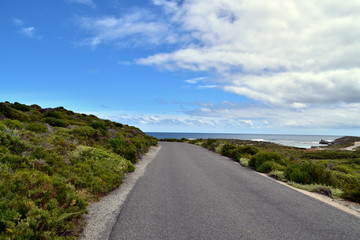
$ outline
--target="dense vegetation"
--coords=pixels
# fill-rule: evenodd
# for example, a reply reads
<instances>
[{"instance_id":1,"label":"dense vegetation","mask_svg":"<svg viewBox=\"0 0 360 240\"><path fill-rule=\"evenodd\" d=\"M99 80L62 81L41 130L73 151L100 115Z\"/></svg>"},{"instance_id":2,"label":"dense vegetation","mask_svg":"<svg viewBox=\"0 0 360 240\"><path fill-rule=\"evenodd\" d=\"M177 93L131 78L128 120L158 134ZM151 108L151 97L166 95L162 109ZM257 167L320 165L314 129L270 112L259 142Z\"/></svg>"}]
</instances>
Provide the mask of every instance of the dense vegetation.
<instances>
[{"instance_id":1,"label":"dense vegetation","mask_svg":"<svg viewBox=\"0 0 360 240\"><path fill-rule=\"evenodd\" d=\"M158 144L156 139L146 135L137 128L106 120L102 120L92 115L78 114L60 107L53 109L43 109L36 105L27 106L21 103L0 103L0 239L75 239L81 229L82 223L82 216L86 211L87 202L97 199L120 185L125 173L134 171L134 163L153 145Z\"/></svg>"},{"instance_id":2,"label":"dense vegetation","mask_svg":"<svg viewBox=\"0 0 360 240\"><path fill-rule=\"evenodd\" d=\"M360 202L360 148L355 151L348 151L339 149L338 143L332 146L319 149L303 149L285 146L267 142L258 142L243 140L208 139L186 140L182 139L177 141L187 142L199 145L228 157L235 161L239 162L244 166L252 168L258 172L267 173L271 176L279 180L286 181L293 185L309 190L335 197L341 197L354 202ZM359 138L353 138L347 137L340 139L341 146L348 146ZM348 139L352 143L343 140Z\"/></svg>"}]
</instances>

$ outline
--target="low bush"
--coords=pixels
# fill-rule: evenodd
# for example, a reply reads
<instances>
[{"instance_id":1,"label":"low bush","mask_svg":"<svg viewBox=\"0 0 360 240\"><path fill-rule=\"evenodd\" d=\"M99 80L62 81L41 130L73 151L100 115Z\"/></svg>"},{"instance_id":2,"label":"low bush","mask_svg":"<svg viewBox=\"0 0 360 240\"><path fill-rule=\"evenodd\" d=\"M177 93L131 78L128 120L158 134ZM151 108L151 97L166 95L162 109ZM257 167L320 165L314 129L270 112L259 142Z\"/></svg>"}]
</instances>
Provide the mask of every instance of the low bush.
<instances>
[{"instance_id":1,"label":"low bush","mask_svg":"<svg viewBox=\"0 0 360 240\"><path fill-rule=\"evenodd\" d=\"M286 160L282 158L283 157L279 154L274 152L269 152L261 151L256 154L250 159L249 164L250 167L253 168L258 171L260 170L261 166L262 165L266 162L273 162L278 164L279 165L286 165ZM267 165L266 169L267 169L272 165L269 163L267 163ZM275 170L281 170L279 169L272 169Z\"/></svg>"},{"instance_id":2,"label":"low bush","mask_svg":"<svg viewBox=\"0 0 360 240\"><path fill-rule=\"evenodd\" d=\"M283 171L275 170L270 172L269 171L269 176L275 179L280 181L284 181L285 182L286 180L285 175Z\"/></svg>"},{"instance_id":3,"label":"low bush","mask_svg":"<svg viewBox=\"0 0 360 240\"><path fill-rule=\"evenodd\" d=\"M45 112L44 115L45 118L52 118L61 119L63 118L63 114L62 113L58 111L49 110Z\"/></svg>"},{"instance_id":4,"label":"low bush","mask_svg":"<svg viewBox=\"0 0 360 240\"><path fill-rule=\"evenodd\" d=\"M52 117L47 117L43 119L43 121L51 125L51 126L58 127L66 127L68 126L68 122L67 124L66 120L61 119Z\"/></svg>"},{"instance_id":5,"label":"low bush","mask_svg":"<svg viewBox=\"0 0 360 240\"><path fill-rule=\"evenodd\" d=\"M18 120L5 119L2 121L8 128L13 129L18 129L18 130L23 128L23 126L22 122L21 122Z\"/></svg>"},{"instance_id":6,"label":"low bush","mask_svg":"<svg viewBox=\"0 0 360 240\"><path fill-rule=\"evenodd\" d=\"M97 194L102 193L100 194L106 193L120 185L125 172L133 171L133 164L129 161L120 157L119 155L109 153L106 151L98 148L82 146L80 146L70 154L70 161L73 166L73 173L75 173L77 177L71 182L78 188L87 188L92 193Z\"/></svg>"},{"instance_id":7,"label":"low bush","mask_svg":"<svg viewBox=\"0 0 360 240\"><path fill-rule=\"evenodd\" d=\"M272 171L284 171L286 167L283 166L273 161L267 161L263 163L256 169L256 170L263 173L268 173Z\"/></svg>"},{"instance_id":8,"label":"low bush","mask_svg":"<svg viewBox=\"0 0 360 240\"><path fill-rule=\"evenodd\" d=\"M302 184L294 182L288 182L288 184L294 187L305 190L310 192L314 192L319 193L326 196L334 198L339 198L343 195L343 191L341 189L325 185L319 184Z\"/></svg>"},{"instance_id":9,"label":"low bush","mask_svg":"<svg viewBox=\"0 0 360 240\"><path fill-rule=\"evenodd\" d=\"M352 185L345 188L344 193L342 195L343 198L351 201L360 203L360 182L356 185Z\"/></svg>"},{"instance_id":10,"label":"low bush","mask_svg":"<svg viewBox=\"0 0 360 240\"><path fill-rule=\"evenodd\" d=\"M26 125L26 129L30 131L32 131L38 133L44 133L48 132L48 129L46 125L40 123L34 122L33 123L29 123Z\"/></svg>"},{"instance_id":11,"label":"low bush","mask_svg":"<svg viewBox=\"0 0 360 240\"><path fill-rule=\"evenodd\" d=\"M25 112L26 112L30 111L30 107L24 104L23 104L16 102L15 102L12 107L15 109Z\"/></svg>"},{"instance_id":12,"label":"low bush","mask_svg":"<svg viewBox=\"0 0 360 240\"><path fill-rule=\"evenodd\" d=\"M332 175L330 171L326 169L322 166L311 162L305 161L306 162L293 163L288 165L285 171L285 175L288 180L291 181L303 184L313 184L311 183L323 184L331 186L339 186L339 180L333 175Z\"/></svg>"},{"instance_id":13,"label":"low bush","mask_svg":"<svg viewBox=\"0 0 360 240\"><path fill-rule=\"evenodd\" d=\"M114 152L120 155L134 163L137 161L137 150L135 146L130 142L125 139L121 138L116 138L114 139L110 139L109 143L113 151Z\"/></svg>"},{"instance_id":14,"label":"low bush","mask_svg":"<svg viewBox=\"0 0 360 240\"><path fill-rule=\"evenodd\" d=\"M256 147L251 145L241 146L230 144L226 144L222 147L221 154L230 158L234 160L235 161L240 161L238 160L242 157L250 157L255 154L259 151Z\"/></svg>"}]
</instances>

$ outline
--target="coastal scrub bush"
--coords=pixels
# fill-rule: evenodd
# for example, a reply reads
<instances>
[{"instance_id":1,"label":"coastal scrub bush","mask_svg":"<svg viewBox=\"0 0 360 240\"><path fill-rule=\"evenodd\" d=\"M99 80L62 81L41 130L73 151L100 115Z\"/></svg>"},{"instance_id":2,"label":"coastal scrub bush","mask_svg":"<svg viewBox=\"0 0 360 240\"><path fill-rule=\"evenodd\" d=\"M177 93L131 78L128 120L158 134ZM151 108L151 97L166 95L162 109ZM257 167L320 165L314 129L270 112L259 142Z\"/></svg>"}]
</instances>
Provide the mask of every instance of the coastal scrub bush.
<instances>
[{"instance_id":1,"label":"coastal scrub bush","mask_svg":"<svg viewBox=\"0 0 360 240\"><path fill-rule=\"evenodd\" d=\"M255 154L259 151L255 146L250 145L240 146L232 144L226 144L222 147L221 154L230 158L234 160L235 161L240 161L238 160L242 157L250 157Z\"/></svg>"},{"instance_id":2,"label":"coastal scrub bush","mask_svg":"<svg viewBox=\"0 0 360 240\"><path fill-rule=\"evenodd\" d=\"M114 139L110 139L109 143L111 146L113 151L118 154L122 156L126 159L132 161L130 162L135 163L137 160L137 151L136 147L133 143L122 138L116 138Z\"/></svg>"},{"instance_id":3,"label":"coastal scrub bush","mask_svg":"<svg viewBox=\"0 0 360 240\"><path fill-rule=\"evenodd\" d=\"M76 127L70 131L74 134L74 135L82 139L86 140L88 138L98 138L100 134L99 131L98 131L93 128L89 126L79 126L81 127Z\"/></svg>"},{"instance_id":4,"label":"coastal scrub bush","mask_svg":"<svg viewBox=\"0 0 360 240\"><path fill-rule=\"evenodd\" d=\"M277 163L273 161L266 161L260 165L256 170L263 173L268 173L272 171L281 171L285 170L286 167Z\"/></svg>"},{"instance_id":5,"label":"coastal scrub bush","mask_svg":"<svg viewBox=\"0 0 360 240\"><path fill-rule=\"evenodd\" d=\"M351 185L347 187L344 189L344 193L342 195L343 198L348 200L360 203L360 181L359 183L355 185Z\"/></svg>"},{"instance_id":6,"label":"coastal scrub bush","mask_svg":"<svg viewBox=\"0 0 360 240\"><path fill-rule=\"evenodd\" d=\"M0 170L0 192L2 197L0 201L0 239L53 239L62 234L66 234L68 229L75 227L73 220L80 218L82 214L86 211L86 203L77 195L75 191L67 187L65 182L48 176L40 171L34 170L30 171L26 170L19 170L12 173L6 168L1 167ZM63 239L60 236L56 239ZM6 236L10 238L1 238Z\"/></svg>"},{"instance_id":7,"label":"coastal scrub bush","mask_svg":"<svg viewBox=\"0 0 360 240\"><path fill-rule=\"evenodd\" d=\"M19 102L14 102L13 106L12 107L16 109L21 111L26 112L30 111L30 107L24 104L18 103Z\"/></svg>"},{"instance_id":8,"label":"coastal scrub bush","mask_svg":"<svg viewBox=\"0 0 360 240\"><path fill-rule=\"evenodd\" d=\"M16 119L22 121L27 121L31 118L28 117L28 115L21 111L15 109L11 107L12 105L8 103L0 103L0 117L2 116L6 118L12 119Z\"/></svg>"},{"instance_id":9,"label":"coastal scrub bush","mask_svg":"<svg viewBox=\"0 0 360 240\"><path fill-rule=\"evenodd\" d=\"M207 139L204 143L203 147L204 147L212 151L215 151L217 146L220 144L218 140L216 139Z\"/></svg>"},{"instance_id":10,"label":"coastal scrub bush","mask_svg":"<svg viewBox=\"0 0 360 240\"><path fill-rule=\"evenodd\" d=\"M89 126L90 126L94 129L96 129L102 132L106 132L107 128L107 126L102 122L98 121L94 121L90 123Z\"/></svg>"},{"instance_id":11,"label":"coastal scrub bush","mask_svg":"<svg viewBox=\"0 0 360 240\"><path fill-rule=\"evenodd\" d=\"M255 169L256 171L260 171L260 170L264 171L281 170L279 165L286 165L286 161L280 154L273 152L271 152L261 151L257 153L250 159L249 164L250 167ZM266 162L274 162L272 163L266 163L266 164L262 169L261 166ZM271 168L274 167L274 169ZM272 164L275 163L277 164Z\"/></svg>"},{"instance_id":12,"label":"coastal scrub bush","mask_svg":"<svg viewBox=\"0 0 360 240\"><path fill-rule=\"evenodd\" d=\"M54 118L61 119L63 118L63 114L62 113L57 111L51 111L53 110L49 111L48 111L44 113L44 117Z\"/></svg>"},{"instance_id":13,"label":"coastal scrub bush","mask_svg":"<svg viewBox=\"0 0 360 240\"><path fill-rule=\"evenodd\" d=\"M23 125L22 122L21 122L18 120L5 119L2 121L8 128L13 129L22 129Z\"/></svg>"},{"instance_id":14,"label":"coastal scrub bush","mask_svg":"<svg viewBox=\"0 0 360 240\"><path fill-rule=\"evenodd\" d=\"M26 129L30 131L32 131L38 133L44 133L48 132L48 130L47 126L41 123L33 122L32 123L28 123L26 126Z\"/></svg>"},{"instance_id":15,"label":"coastal scrub bush","mask_svg":"<svg viewBox=\"0 0 360 240\"><path fill-rule=\"evenodd\" d=\"M68 125L68 124L65 120L57 118L51 117L47 117L43 119L43 121L51 125L51 126L58 127L67 127Z\"/></svg>"},{"instance_id":16,"label":"coastal scrub bush","mask_svg":"<svg viewBox=\"0 0 360 240\"><path fill-rule=\"evenodd\" d=\"M99 194L100 193L106 193L120 185L124 176L124 172L133 171L133 166L131 162L124 159L118 155L110 153L102 149L84 146L80 146L70 154L70 161L73 166L73 171L77 177L73 182L74 185L79 188L88 188L91 193Z\"/></svg>"},{"instance_id":17,"label":"coastal scrub bush","mask_svg":"<svg viewBox=\"0 0 360 240\"><path fill-rule=\"evenodd\" d=\"M285 171L285 175L288 180L291 181L303 184L313 184L311 183L323 184L331 186L337 186L339 183L338 179L332 175L330 171L326 169L322 166L318 164L306 161L305 162L295 163L289 164Z\"/></svg>"},{"instance_id":18,"label":"coastal scrub bush","mask_svg":"<svg viewBox=\"0 0 360 240\"><path fill-rule=\"evenodd\" d=\"M283 171L275 170L270 172L269 171L269 176L275 179L280 181L284 181L285 183L286 179L285 175Z\"/></svg>"},{"instance_id":19,"label":"coastal scrub bush","mask_svg":"<svg viewBox=\"0 0 360 240\"><path fill-rule=\"evenodd\" d=\"M5 131L0 131L0 145L7 147L13 154L19 154L29 149L29 147L24 141L20 139L20 137L11 133L3 132Z\"/></svg>"}]
</instances>

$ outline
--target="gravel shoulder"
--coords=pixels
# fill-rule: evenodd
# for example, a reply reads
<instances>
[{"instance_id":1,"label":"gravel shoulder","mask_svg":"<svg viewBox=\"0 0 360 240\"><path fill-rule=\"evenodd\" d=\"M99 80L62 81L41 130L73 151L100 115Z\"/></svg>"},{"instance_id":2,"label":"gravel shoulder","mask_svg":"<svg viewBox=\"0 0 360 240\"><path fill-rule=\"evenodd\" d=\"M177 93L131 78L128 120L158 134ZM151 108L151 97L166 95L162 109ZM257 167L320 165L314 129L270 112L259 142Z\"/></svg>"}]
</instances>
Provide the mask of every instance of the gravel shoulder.
<instances>
[{"instance_id":1,"label":"gravel shoulder","mask_svg":"<svg viewBox=\"0 0 360 240\"><path fill-rule=\"evenodd\" d=\"M124 202L127 196L130 192L138 180L143 175L148 164L154 159L161 148L160 145L156 147L152 147L148 153L135 165L136 169L133 173L129 174L125 177L123 182L120 187L116 189L109 194L100 199L100 201L93 203L88 206L88 213L85 217L87 224L84 229L79 239L82 240L104 240L109 239L110 234L113 227L122 208Z\"/></svg>"}]
</instances>

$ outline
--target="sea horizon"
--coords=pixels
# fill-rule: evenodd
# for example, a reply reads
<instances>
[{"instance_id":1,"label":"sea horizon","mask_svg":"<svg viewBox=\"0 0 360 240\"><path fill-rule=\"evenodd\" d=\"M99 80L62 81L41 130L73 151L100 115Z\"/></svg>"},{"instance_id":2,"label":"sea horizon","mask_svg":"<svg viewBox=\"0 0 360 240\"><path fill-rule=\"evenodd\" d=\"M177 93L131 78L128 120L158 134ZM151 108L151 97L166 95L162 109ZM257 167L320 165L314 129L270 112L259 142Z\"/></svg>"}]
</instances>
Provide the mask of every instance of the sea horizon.
<instances>
[{"instance_id":1,"label":"sea horizon","mask_svg":"<svg viewBox=\"0 0 360 240\"><path fill-rule=\"evenodd\" d=\"M145 132L145 133L158 139L174 138L177 139L185 138L190 139L200 139L198 138L207 139L215 138L222 139L234 139L245 140L260 141L276 143L281 145L297 147L302 148L308 148L322 146L327 146L319 143L322 139L328 141L332 141L343 136L344 135L325 135L317 134L313 135L305 134L266 134L244 133L207 133L185 132Z\"/></svg>"}]
</instances>

